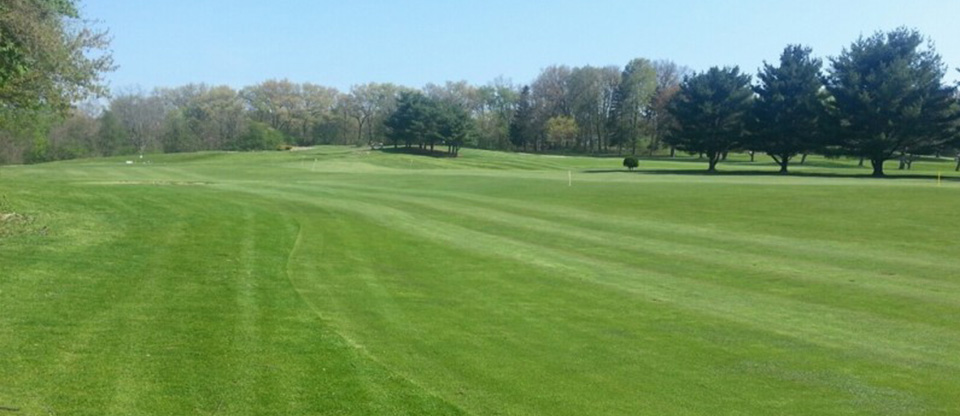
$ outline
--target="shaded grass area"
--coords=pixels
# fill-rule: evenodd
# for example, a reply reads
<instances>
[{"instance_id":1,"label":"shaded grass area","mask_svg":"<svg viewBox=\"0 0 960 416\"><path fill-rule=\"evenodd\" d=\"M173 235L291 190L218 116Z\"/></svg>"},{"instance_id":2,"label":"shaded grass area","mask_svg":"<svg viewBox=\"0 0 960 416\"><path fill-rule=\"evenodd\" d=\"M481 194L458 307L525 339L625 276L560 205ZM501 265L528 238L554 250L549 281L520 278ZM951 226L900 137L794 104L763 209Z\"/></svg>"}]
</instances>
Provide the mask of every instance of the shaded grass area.
<instances>
[{"instance_id":1,"label":"shaded grass area","mask_svg":"<svg viewBox=\"0 0 960 416\"><path fill-rule=\"evenodd\" d=\"M690 161L643 160L640 166L658 174L598 172L620 164L615 158L560 157L468 151L455 160L342 148L320 148L302 152L249 154L166 155L135 167L99 160L5 169L0 192L50 227L49 235L17 235L0 240L0 406L15 406L30 414L767 414L955 414L960 411L960 261L956 257L960 225L951 216L960 202L960 186L951 180L938 187L924 176L892 181L865 181L821 165L788 177L765 174L693 175Z\"/></svg>"},{"instance_id":2,"label":"shaded grass area","mask_svg":"<svg viewBox=\"0 0 960 416\"><path fill-rule=\"evenodd\" d=\"M424 148L414 147L405 147L401 146L399 147L385 146L377 150L381 152L389 154L407 154L443 158L454 158L458 156L453 153L446 151L446 145L437 145L434 150L430 150L429 147Z\"/></svg>"},{"instance_id":3,"label":"shaded grass area","mask_svg":"<svg viewBox=\"0 0 960 416\"><path fill-rule=\"evenodd\" d=\"M903 179L918 179L952 181L960 181L960 176L924 173L914 173L902 175L888 174L882 177L878 177L861 173L846 173L842 170L824 171L805 171L782 173L763 170L729 170L710 172L704 170L684 169L641 169L625 171L621 169L603 169L599 170L587 170L583 173L623 173L638 174L671 175L716 176L777 176L784 177L788 176L830 178L854 178L888 180Z\"/></svg>"}]
</instances>

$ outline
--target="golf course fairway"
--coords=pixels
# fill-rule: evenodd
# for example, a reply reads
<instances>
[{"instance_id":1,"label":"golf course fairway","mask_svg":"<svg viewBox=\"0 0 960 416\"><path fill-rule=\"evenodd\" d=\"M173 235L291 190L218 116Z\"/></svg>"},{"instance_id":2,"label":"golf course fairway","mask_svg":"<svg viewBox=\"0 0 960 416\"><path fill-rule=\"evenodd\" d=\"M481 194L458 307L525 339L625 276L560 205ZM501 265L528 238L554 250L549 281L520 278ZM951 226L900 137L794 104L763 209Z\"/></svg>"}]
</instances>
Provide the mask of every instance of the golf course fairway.
<instances>
[{"instance_id":1,"label":"golf course fairway","mask_svg":"<svg viewBox=\"0 0 960 416\"><path fill-rule=\"evenodd\" d=\"M367 415L372 414L581 415L960 415L960 184L949 160L918 162L910 172L887 168L896 178L874 179L854 161L813 159L784 177L769 160L722 162L719 175L701 174L707 164L694 158L642 160L636 172L623 169L618 158L544 156L465 149L457 159L334 146L288 152L208 153L97 159L0 168L0 366L0 415Z\"/></svg>"}]
</instances>

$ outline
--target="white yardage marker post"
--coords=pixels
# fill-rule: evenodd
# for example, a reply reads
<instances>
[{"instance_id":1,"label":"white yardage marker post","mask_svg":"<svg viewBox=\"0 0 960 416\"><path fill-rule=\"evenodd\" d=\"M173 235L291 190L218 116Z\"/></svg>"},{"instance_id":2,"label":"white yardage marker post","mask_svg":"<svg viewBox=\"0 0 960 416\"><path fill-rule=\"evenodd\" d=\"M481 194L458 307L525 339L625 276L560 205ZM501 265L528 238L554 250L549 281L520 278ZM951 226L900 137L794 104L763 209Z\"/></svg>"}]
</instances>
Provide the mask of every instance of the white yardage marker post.
<instances>
[{"instance_id":1,"label":"white yardage marker post","mask_svg":"<svg viewBox=\"0 0 960 416\"><path fill-rule=\"evenodd\" d=\"M937 183L938 188L940 185L941 187L941 182L942 182L941 178L942 172L938 170Z\"/></svg>"},{"instance_id":2,"label":"white yardage marker post","mask_svg":"<svg viewBox=\"0 0 960 416\"><path fill-rule=\"evenodd\" d=\"M572 186L572 171L568 171L568 186Z\"/></svg>"}]
</instances>

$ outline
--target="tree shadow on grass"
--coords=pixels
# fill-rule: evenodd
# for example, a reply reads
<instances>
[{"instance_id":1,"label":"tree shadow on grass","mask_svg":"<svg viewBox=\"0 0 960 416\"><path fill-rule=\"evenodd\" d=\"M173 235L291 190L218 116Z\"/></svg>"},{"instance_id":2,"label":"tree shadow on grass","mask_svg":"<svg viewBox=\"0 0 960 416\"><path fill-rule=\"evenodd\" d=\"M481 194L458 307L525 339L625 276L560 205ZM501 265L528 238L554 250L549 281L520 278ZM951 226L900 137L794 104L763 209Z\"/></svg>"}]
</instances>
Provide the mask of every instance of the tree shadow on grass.
<instances>
[{"instance_id":1,"label":"tree shadow on grass","mask_svg":"<svg viewBox=\"0 0 960 416\"><path fill-rule=\"evenodd\" d=\"M704 169L639 169L635 170L611 169L593 169L581 171L585 173L611 173L653 175L679 175L713 177L801 177L824 178L844 178L890 180L905 179L924 180L937 180L938 176L934 174L896 175L887 175L880 177L875 177L868 171L861 174L848 173L800 172L781 173L774 171L736 170L709 172ZM960 177L942 176L942 181L960 182Z\"/></svg>"},{"instance_id":2,"label":"tree shadow on grass","mask_svg":"<svg viewBox=\"0 0 960 416\"><path fill-rule=\"evenodd\" d=\"M450 153L442 149L436 149L432 151L429 149L421 149L418 147L409 147L411 148L401 147L395 148L386 146L378 150L384 153L391 154L406 154L439 158L455 158L459 155Z\"/></svg>"}]
</instances>

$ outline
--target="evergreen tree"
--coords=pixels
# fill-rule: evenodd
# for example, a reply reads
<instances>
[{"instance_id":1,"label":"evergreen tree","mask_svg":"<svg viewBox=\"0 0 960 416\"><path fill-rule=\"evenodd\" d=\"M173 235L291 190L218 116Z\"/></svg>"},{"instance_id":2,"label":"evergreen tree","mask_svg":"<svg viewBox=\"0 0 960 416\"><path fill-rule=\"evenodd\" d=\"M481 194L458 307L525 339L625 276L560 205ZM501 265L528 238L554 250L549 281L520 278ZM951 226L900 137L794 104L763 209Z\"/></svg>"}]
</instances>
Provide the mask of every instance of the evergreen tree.
<instances>
[{"instance_id":1,"label":"evergreen tree","mask_svg":"<svg viewBox=\"0 0 960 416\"><path fill-rule=\"evenodd\" d=\"M509 127L509 137L512 144L517 148L521 148L525 151L530 140L533 129L533 108L531 104L530 93L530 86L524 86L521 92L514 115Z\"/></svg>"},{"instance_id":2,"label":"evergreen tree","mask_svg":"<svg viewBox=\"0 0 960 416\"><path fill-rule=\"evenodd\" d=\"M461 147L470 139L473 127L469 114L461 106L451 103L444 103L426 96L421 93L404 91L398 98L396 110L383 122L388 129L388 136L395 146L402 141L409 147L413 144L418 144L420 148L433 152L436 144L447 144L449 153L456 155Z\"/></svg>"},{"instance_id":3,"label":"evergreen tree","mask_svg":"<svg viewBox=\"0 0 960 416\"><path fill-rule=\"evenodd\" d=\"M427 103L428 99L422 93L405 91L400 93L397 103L397 109L383 122L388 129L387 137L393 142L395 148L402 141L408 148L414 143L424 144L427 140L432 119L428 114L430 110Z\"/></svg>"},{"instance_id":4,"label":"evergreen tree","mask_svg":"<svg viewBox=\"0 0 960 416\"><path fill-rule=\"evenodd\" d=\"M820 74L822 61L811 57L811 49L796 45L790 45L785 48L780 59L780 66L776 67L765 63L758 75L761 84L753 88L756 94L748 149L766 152L779 164L781 173L786 173L791 159L797 155L815 150L821 135L820 127L825 111L821 90L823 86Z\"/></svg>"},{"instance_id":5,"label":"evergreen tree","mask_svg":"<svg viewBox=\"0 0 960 416\"><path fill-rule=\"evenodd\" d=\"M448 147L448 153L456 156L462 146L470 140L474 131L473 121L468 113L461 107L456 105L437 103L440 109L437 113L440 117L437 124L438 128L438 134L441 139Z\"/></svg>"},{"instance_id":6,"label":"evergreen tree","mask_svg":"<svg viewBox=\"0 0 960 416\"><path fill-rule=\"evenodd\" d=\"M883 176L883 163L896 155L930 151L952 139L950 125L955 122L958 114L953 88L942 84L946 69L939 56L929 44L924 48L925 38L917 32L903 27L888 33L879 32L868 38L861 38L855 42L838 57L831 60L832 66L825 85L833 97L833 108L839 135L835 142L841 152L853 156L862 156L871 161L874 176Z\"/></svg>"},{"instance_id":7,"label":"evergreen tree","mask_svg":"<svg viewBox=\"0 0 960 416\"><path fill-rule=\"evenodd\" d=\"M741 144L745 128L745 117L749 112L753 92L750 86L750 75L741 74L738 67L720 69L715 66L706 71L686 78L669 106L670 113L676 120L676 124L667 139L670 144L681 150L693 153L702 153L708 157L709 171L714 173L716 165L727 152Z\"/></svg>"}]
</instances>

